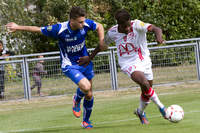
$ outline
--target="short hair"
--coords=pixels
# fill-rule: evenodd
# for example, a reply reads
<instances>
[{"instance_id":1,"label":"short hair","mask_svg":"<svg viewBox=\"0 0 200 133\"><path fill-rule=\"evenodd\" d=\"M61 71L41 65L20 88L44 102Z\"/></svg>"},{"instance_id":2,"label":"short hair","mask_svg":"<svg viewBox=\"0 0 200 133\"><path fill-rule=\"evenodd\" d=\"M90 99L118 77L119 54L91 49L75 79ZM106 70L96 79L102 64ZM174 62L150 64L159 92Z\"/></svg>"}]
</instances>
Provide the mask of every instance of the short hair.
<instances>
[{"instance_id":1,"label":"short hair","mask_svg":"<svg viewBox=\"0 0 200 133\"><path fill-rule=\"evenodd\" d=\"M119 9L121 10L117 10L117 12L115 14L115 19L116 19L118 24L124 24L128 21L130 20L130 15L127 10L123 9Z\"/></svg>"},{"instance_id":2,"label":"short hair","mask_svg":"<svg viewBox=\"0 0 200 133\"><path fill-rule=\"evenodd\" d=\"M75 19L79 17L85 17L86 15L86 14L85 10L80 7L76 6L72 7L72 8L69 14L69 18L71 19Z\"/></svg>"}]
</instances>

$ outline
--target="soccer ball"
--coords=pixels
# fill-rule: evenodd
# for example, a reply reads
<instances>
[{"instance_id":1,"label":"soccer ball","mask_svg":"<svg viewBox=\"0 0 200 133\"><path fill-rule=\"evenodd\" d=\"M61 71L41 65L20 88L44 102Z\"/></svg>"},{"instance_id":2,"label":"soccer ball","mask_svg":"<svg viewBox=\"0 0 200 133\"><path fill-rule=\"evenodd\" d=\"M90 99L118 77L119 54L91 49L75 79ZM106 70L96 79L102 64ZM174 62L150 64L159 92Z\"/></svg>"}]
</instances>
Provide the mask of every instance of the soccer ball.
<instances>
[{"instance_id":1,"label":"soccer ball","mask_svg":"<svg viewBox=\"0 0 200 133\"><path fill-rule=\"evenodd\" d=\"M184 112L181 106L177 105L172 105L168 107L166 111L166 118L170 121L176 123L181 121L184 117Z\"/></svg>"}]
</instances>

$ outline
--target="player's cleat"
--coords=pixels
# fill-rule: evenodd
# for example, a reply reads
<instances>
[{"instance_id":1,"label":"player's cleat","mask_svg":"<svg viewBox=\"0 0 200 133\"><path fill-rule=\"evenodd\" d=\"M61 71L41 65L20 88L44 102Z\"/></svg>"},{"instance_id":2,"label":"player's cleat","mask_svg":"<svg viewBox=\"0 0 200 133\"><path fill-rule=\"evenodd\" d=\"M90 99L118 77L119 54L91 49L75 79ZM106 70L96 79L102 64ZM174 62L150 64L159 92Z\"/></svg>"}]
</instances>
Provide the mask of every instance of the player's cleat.
<instances>
[{"instance_id":1,"label":"player's cleat","mask_svg":"<svg viewBox=\"0 0 200 133\"><path fill-rule=\"evenodd\" d=\"M166 114L166 108L164 106L163 108L159 108L159 110L162 115L165 119L167 119Z\"/></svg>"},{"instance_id":2,"label":"player's cleat","mask_svg":"<svg viewBox=\"0 0 200 133\"><path fill-rule=\"evenodd\" d=\"M73 105L72 110L75 117L79 118L81 115L80 103L77 103L75 100L75 95L73 98Z\"/></svg>"},{"instance_id":3,"label":"player's cleat","mask_svg":"<svg viewBox=\"0 0 200 133\"><path fill-rule=\"evenodd\" d=\"M90 129L94 127L92 126L90 121L86 122L87 121L83 121L81 124L81 126L87 129Z\"/></svg>"},{"instance_id":4,"label":"player's cleat","mask_svg":"<svg viewBox=\"0 0 200 133\"><path fill-rule=\"evenodd\" d=\"M137 117L139 117L139 118L141 122L141 124L149 124L148 120L147 120L145 112L142 114L140 114L139 109L135 109L137 110L134 112Z\"/></svg>"}]
</instances>

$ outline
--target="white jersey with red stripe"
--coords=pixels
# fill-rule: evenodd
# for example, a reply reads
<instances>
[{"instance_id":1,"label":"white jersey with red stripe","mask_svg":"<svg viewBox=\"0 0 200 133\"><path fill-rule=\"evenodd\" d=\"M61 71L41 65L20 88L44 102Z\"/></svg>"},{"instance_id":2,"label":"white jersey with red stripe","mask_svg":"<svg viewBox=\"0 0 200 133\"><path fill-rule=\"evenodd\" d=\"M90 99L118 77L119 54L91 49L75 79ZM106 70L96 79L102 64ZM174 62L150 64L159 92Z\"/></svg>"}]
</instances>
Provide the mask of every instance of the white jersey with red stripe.
<instances>
[{"instance_id":1,"label":"white jersey with red stripe","mask_svg":"<svg viewBox=\"0 0 200 133\"><path fill-rule=\"evenodd\" d=\"M105 39L105 43L108 44L112 43L113 42L115 43L117 48L118 62L121 68L122 69L131 63L134 63L134 65L137 61L140 65L140 63L145 61L146 60L147 62L151 61L150 56L149 58L150 53L148 48L147 45L146 33L151 25L152 24L141 22L143 21L137 20L132 20L131 23L131 32L127 34L121 33L118 32L118 25L116 25L109 29L109 30L106 35Z\"/></svg>"}]
</instances>

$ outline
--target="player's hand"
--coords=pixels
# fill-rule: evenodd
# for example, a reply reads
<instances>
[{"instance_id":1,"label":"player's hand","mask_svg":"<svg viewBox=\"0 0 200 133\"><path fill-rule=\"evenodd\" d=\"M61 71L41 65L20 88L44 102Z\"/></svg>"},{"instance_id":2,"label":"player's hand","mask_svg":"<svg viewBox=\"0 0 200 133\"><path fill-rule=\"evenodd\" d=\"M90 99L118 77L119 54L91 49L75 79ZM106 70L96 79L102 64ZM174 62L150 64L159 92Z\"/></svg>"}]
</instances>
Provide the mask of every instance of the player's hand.
<instances>
[{"instance_id":1,"label":"player's hand","mask_svg":"<svg viewBox=\"0 0 200 133\"><path fill-rule=\"evenodd\" d=\"M18 29L16 28L20 25L15 24L17 23L11 22L7 24L6 27L9 33L10 32L14 32Z\"/></svg>"},{"instance_id":2,"label":"player's hand","mask_svg":"<svg viewBox=\"0 0 200 133\"><path fill-rule=\"evenodd\" d=\"M85 68L90 62L90 60L89 56L82 56L84 57L80 57L78 61L78 62L80 66L83 65L84 65Z\"/></svg>"}]
</instances>

